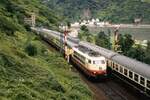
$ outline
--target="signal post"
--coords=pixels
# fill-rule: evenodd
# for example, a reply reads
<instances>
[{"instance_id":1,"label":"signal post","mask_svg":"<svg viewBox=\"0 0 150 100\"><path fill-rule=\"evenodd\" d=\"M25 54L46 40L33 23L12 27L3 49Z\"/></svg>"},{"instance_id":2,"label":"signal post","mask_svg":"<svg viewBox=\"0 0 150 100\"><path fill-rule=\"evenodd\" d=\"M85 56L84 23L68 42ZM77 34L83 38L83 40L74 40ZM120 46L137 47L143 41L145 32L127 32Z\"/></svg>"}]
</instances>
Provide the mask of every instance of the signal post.
<instances>
[{"instance_id":1,"label":"signal post","mask_svg":"<svg viewBox=\"0 0 150 100\"><path fill-rule=\"evenodd\" d=\"M73 52L72 48L69 48L67 45L67 36L70 31L66 29L65 28L64 35L64 50L65 58L69 64L70 58L70 56Z\"/></svg>"}]
</instances>

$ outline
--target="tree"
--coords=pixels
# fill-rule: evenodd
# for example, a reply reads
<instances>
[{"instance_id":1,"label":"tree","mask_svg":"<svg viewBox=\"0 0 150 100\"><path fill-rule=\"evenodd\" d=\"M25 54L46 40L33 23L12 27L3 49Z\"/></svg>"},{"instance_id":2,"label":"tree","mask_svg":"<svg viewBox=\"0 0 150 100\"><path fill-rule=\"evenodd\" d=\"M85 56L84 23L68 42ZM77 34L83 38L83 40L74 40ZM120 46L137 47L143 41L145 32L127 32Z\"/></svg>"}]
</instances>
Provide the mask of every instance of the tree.
<instances>
[{"instance_id":1,"label":"tree","mask_svg":"<svg viewBox=\"0 0 150 100\"><path fill-rule=\"evenodd\" d=\"M138 46L134 48L130 48L129 52L128 50L126 56L136 59L143 62L145 58L144 59L145 55L145 50L140 46L142 45L138 45Z\"/></svg>"},{"instance_id":2,"label":"tree","mask_svg":"<svg viewBox=\"0 0 150 100\"><path fill-rule=\"evenodd\" d=\"M88 26L82 25L80 29L81 30L85 32L89 33L89 29L86 27Z\"/></svg>"},{"instance_id":3,"label":"tree","mask_svg":"<svg viewBox=\"0 0 150 100\"><path fill-rule=\"evenodd\" d=\"M32 44L28 44L25 49L25 50L29 56L33 56L37 55L37 47L36 46Z\"/></svg>"},{"instance_id":4,"label":"tree","mask_svg":"<svg viewBox=\"0 0 150 100\"><path fill-rule=\"evenodd\" d=\"M150 41L148 41L146 50L145 55L144 62L148 64L150 64Z\"/></svg>"},{"instance_id":5,"label":"tree","mask_svg":"<svg viewBox=\"0 0 150 100\"><path fill-rule=\"evenodd\" d=\"M18 24L13 22L14 21L9 18L5 16L0 16L0 28L3 32L4 31L9 35L14 35L14 32L19 30L19 25Z\"/></svg>"},{"instance_id":6,"label":"tree","mask_svg":"<svg viewBox=\"0 0 150 100\"><path fill-rule=\"evenodd\" d=\"M93 35L89 35L90 36L87 36L86 40L88 41L86 42L95 43L95 39Z\"/></svg>"},{"instance_id":7,"label":"tree","mask_svg":"<svg viewBox=\"0 0 150 100\"><path fill-rule=\"evenodd\" d=\"M146 52L150 53L150 41L148 41L147 44Z\"/></svg>"},{"instance_id":8,"label":"tree","mask_svg":"<svg viewBox=\"0 0 150 100\"><path fill-rule=\"evenodd\" d=\"M68 28L71 28L71 24L68 20L67 23Z\"/></svg>"},{"instance_id":9,"label":"tree","mask_svg":"<svg viewBox=\"0 0 150 100\"><path fill-rule=\"evenodd\" d=\"M82 40L88 41L86 39L88 38L89 40L89 36L93 34L90 34L88 29L87 26L83 25L82 27L81 25L80 31L78 35L78 37Z\"/></svg>"},{"instance_id":10,"label":"tree","mask_svg":"<svg viewBox=\"0 0 150 100\"><path fill-rule=\"evenodd\" d=\"M122 53L126 55L127 53L132 47L134 43L134 40L133 40L131 35L130 34L120 35L122 34L119 35L118 43L120 46L122 52L124 52Z\"/></svg>"},{"instance_id":11,"label":"tree","mask_svg":"<svg viewBox=\"0 0 150 100\"><path fill-rule=\"evenodd\" d=\"M150 54L149 53L145 55L144 62L148 64L150 64Z\"/></svg>"},{"instance_id":12,"label":"tree","mask_svg":"<svg viewBox=\"0 0 150 100\"><path fill-rule=\"evenodd\" d=\"M96 45L106 48L110 49L110 40L109 36L107 36L102 30L101 33L100 31L96 37Z\"/></svg>"}]
</instances>

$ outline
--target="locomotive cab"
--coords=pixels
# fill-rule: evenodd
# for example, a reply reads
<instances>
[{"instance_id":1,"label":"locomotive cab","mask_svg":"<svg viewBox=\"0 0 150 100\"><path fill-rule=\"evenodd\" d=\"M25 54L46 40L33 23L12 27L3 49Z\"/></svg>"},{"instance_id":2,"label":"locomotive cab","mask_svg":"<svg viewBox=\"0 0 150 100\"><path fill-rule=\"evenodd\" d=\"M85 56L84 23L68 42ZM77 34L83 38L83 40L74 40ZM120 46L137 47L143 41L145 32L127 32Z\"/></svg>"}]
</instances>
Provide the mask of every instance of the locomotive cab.
<instances>
[{"instance_id":1,"label":"locomotive cab","mask_svg":"<svg viewBox=\"0 0 150 100\"><path fill-rule=\"evenodd\" d=\"M75 47L73 48L74 52L72 56L73 60L73 62L74 62L89 76L90 76L94 77L106 75L106 61L105 57L102 56L96 52L93 51L88 49L88 48L83 47L81 46L77 46L79 47Z\"/></svg>"},{"instance_id":2,"label":"locomotive cab","mask_svg":"<svg viewBox=\"0 0 150 100\"><path fill-rule=\"evenodd\" d=\"M104 57L92 57L92 58L88 60L88 65L87 65L89 70L90 70L92 76L94 76L94 77L98 75L106 75L106 61Z\"/></svg>"}]
</instances>

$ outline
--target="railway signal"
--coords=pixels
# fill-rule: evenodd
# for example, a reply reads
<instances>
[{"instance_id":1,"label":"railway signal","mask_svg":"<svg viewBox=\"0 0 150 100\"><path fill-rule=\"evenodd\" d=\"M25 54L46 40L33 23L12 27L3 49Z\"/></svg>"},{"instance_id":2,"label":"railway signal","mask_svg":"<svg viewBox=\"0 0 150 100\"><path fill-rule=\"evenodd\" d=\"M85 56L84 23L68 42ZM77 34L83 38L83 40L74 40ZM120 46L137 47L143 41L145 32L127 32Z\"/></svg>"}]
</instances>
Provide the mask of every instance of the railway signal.
<instances>
[{"instance_id":1,"label":"railway signal","mask_svg":"<svg viewBox=\"0 0 150 100\"><path fill-rule=\"evenodd\" d=\"M70 31L69 30L68 28L67 30L67 26L64 31L64 48L65 54L65 58L69 63L70 57L69 58L70 54L74 53L73 52L71 48L70 50L67 45L67 36Z\"/></svg>"}]
</instances>

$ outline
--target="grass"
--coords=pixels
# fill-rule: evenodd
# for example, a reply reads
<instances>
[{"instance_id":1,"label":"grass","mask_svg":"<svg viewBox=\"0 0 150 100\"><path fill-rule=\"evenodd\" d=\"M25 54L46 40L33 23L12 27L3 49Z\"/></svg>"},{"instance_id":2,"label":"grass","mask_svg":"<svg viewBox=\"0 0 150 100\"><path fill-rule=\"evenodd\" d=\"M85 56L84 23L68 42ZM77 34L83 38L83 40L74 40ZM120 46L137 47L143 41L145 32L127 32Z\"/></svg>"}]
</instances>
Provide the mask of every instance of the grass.
<instances>
[{"instance_id":1,"label":"grass","mask_svg":"<svg viewBox=\"0 0 150 100\"><path fill-rule=\"evenodd\" d=\"M14 36L8 36L4 33L0 32L0 99L3 100L91 100L92 98L92 94L90 90L88 88L82 81L79 76L79 75L71 71L72 66L67 63L61 55L56 52L53 52L47 49L45 45L40 41L39 37L38 37L31 33L24 33L16 32ZM37 55L31 56L30 56L26 53L25 49L28 44L30 44L34 45L37 49Z\"/></svg>"}]
</instances>

